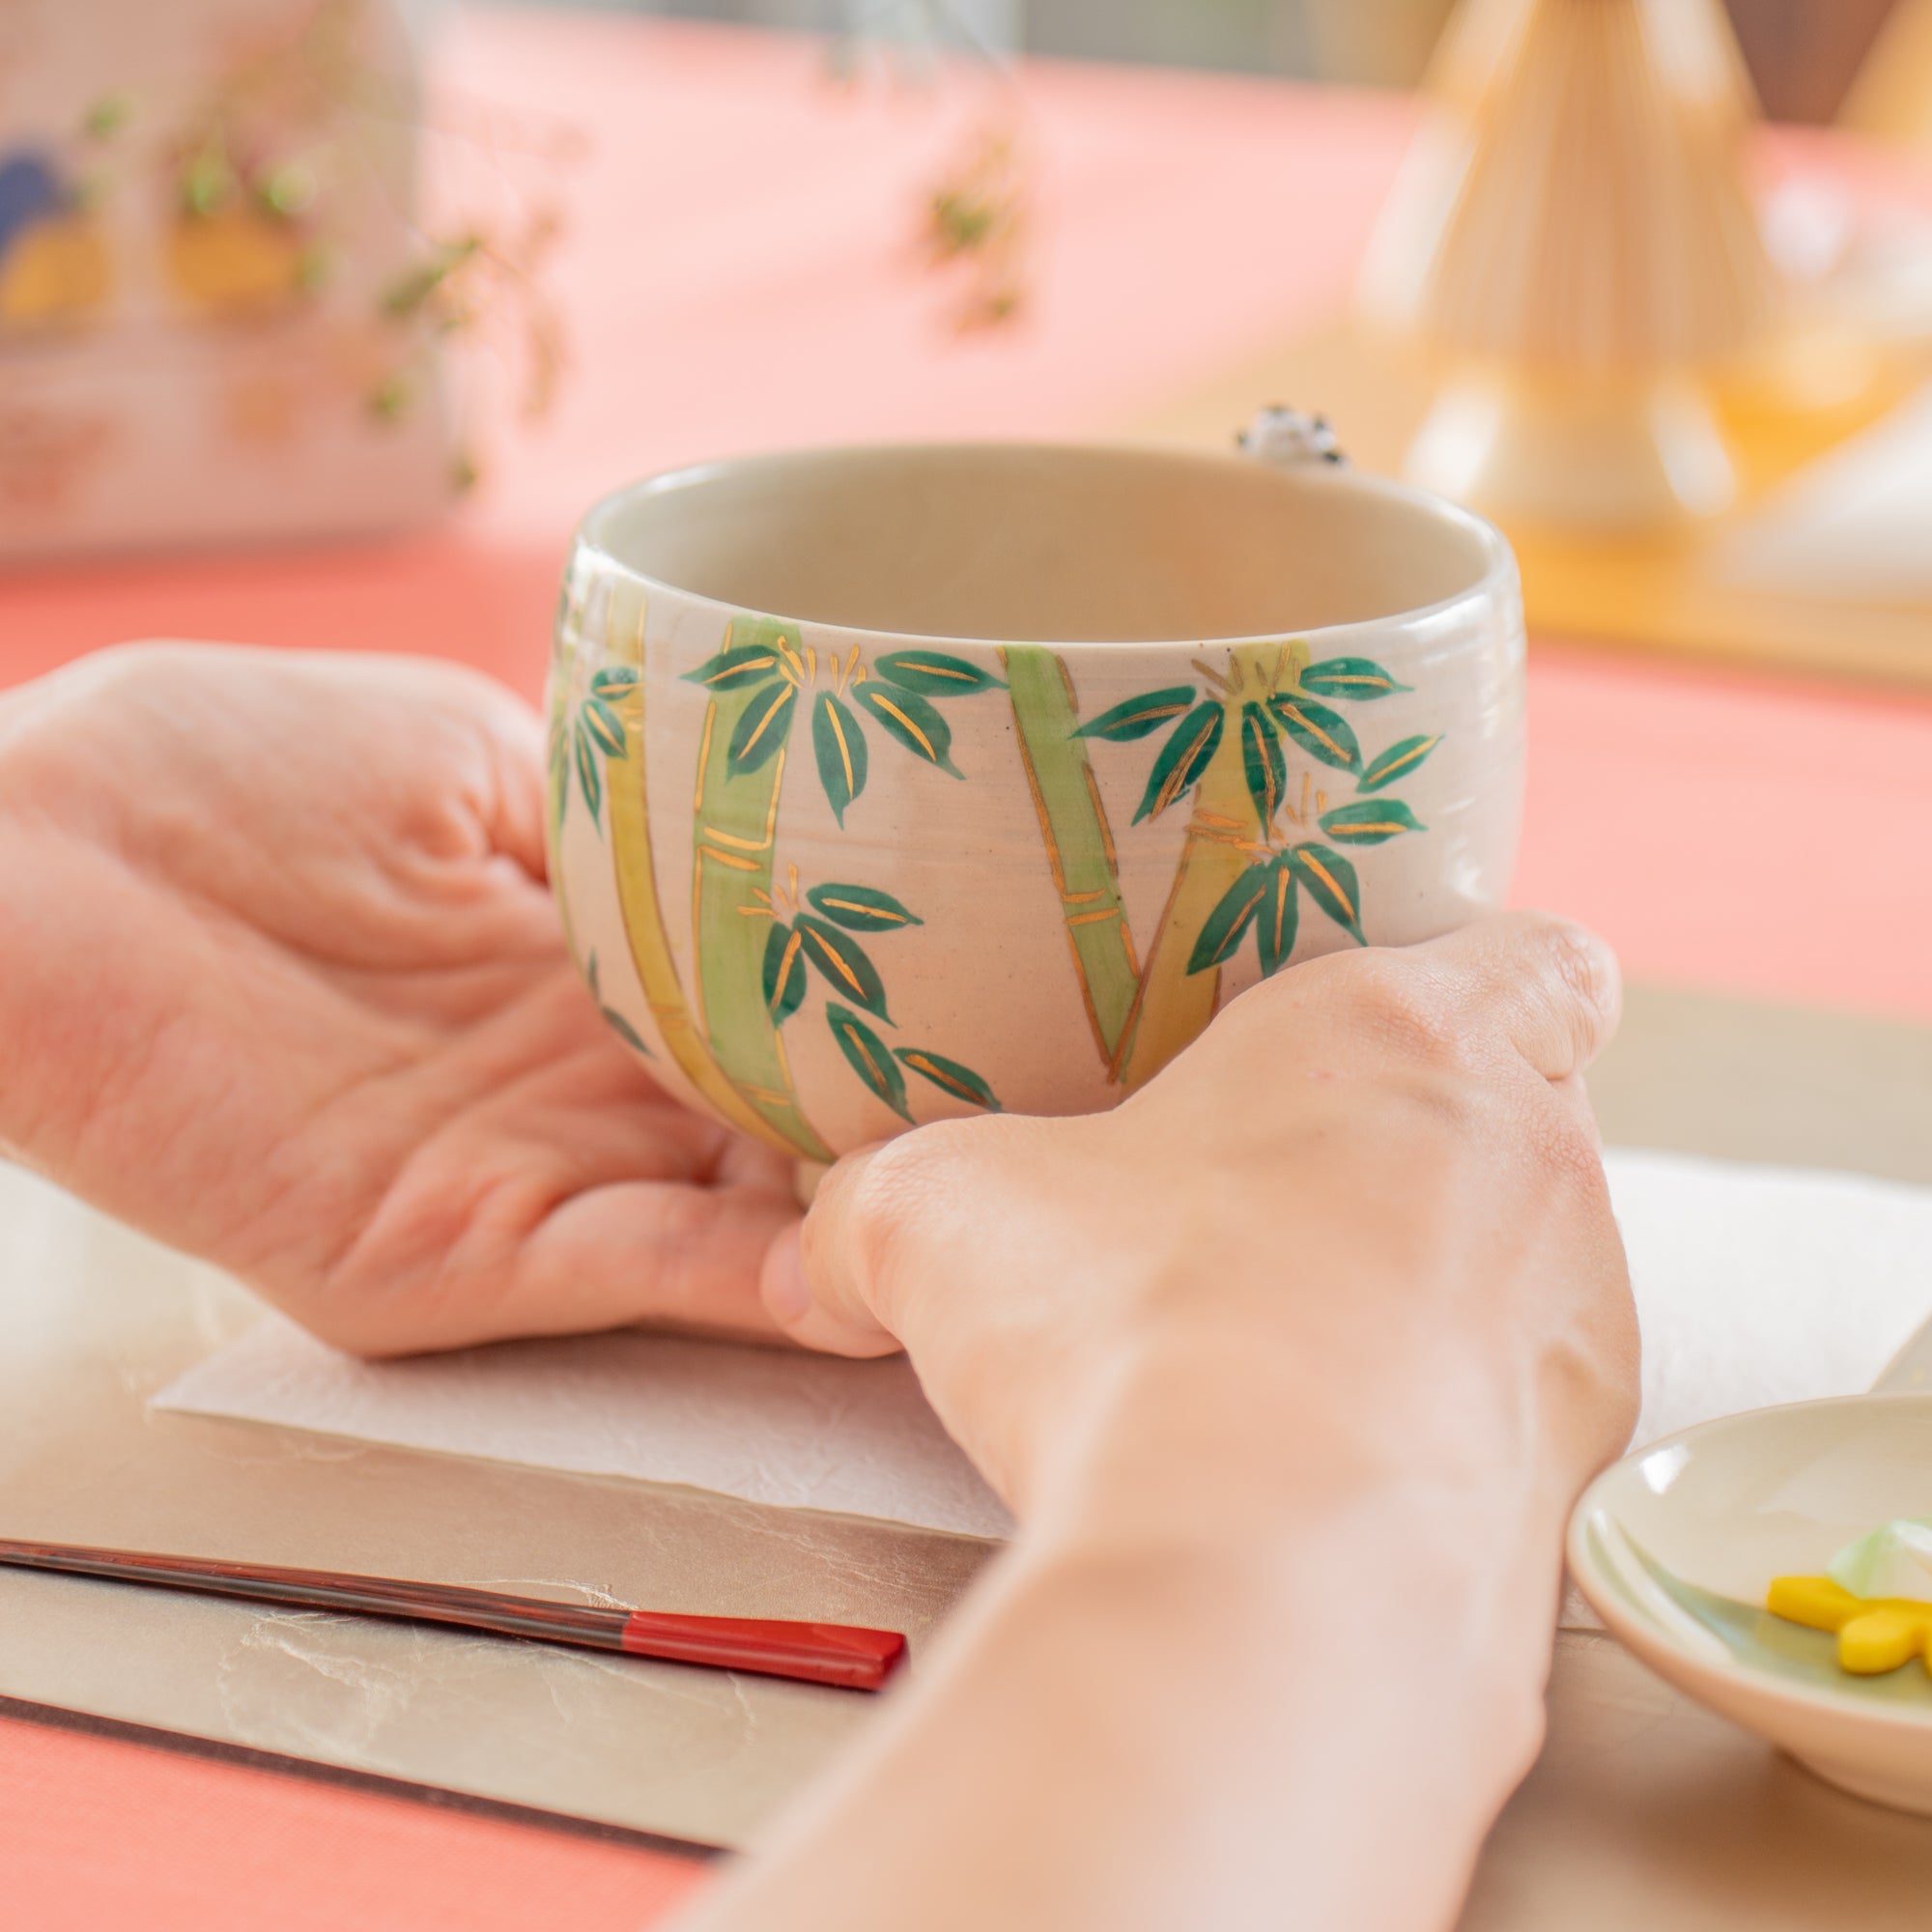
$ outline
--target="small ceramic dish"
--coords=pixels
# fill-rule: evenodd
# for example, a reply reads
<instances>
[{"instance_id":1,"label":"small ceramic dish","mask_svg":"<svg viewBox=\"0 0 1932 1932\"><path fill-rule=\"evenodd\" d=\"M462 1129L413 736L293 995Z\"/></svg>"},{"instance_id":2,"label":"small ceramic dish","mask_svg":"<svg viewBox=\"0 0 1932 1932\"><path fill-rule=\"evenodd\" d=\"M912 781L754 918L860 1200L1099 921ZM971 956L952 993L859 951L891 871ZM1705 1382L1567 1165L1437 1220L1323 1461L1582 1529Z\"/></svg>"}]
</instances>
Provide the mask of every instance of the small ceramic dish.
<instances>
[{"instance_id":1,"label":"small ceramic dish","mask_svg":"<svg viewBox=\"0 0 1932 1932\"><path fill-rule=\"evenodd\" d=\"M1932 1669L1918 1660L1883 1675L1854 1676L1839 1668L1834 1636L1774 1616L1762 1607L1774 1577L1820 1575L1845 1544L1891 1520L1932 1514L1932 1396L1887 1393L1768 1408L1712 1421L1654 1444L1605 1471L1584 1493L1571 1519L1567 1552L1575 1582L1612 1633L1662 1678L1715 1711L1782 1747L1826 1780L1863 1799L1932 1816Z\"/></svg>"}]
</instances>

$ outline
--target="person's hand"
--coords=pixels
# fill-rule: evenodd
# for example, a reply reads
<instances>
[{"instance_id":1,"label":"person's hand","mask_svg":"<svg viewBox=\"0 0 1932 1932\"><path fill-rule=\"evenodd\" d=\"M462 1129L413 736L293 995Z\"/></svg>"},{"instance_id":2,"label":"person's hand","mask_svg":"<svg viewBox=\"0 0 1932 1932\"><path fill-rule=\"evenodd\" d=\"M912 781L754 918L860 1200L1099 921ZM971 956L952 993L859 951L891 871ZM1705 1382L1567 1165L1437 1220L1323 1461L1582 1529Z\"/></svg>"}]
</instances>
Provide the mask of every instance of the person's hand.
<instances>
[{"instance_id":1,"label":"person's hand","mask_svg":"<svg viewBox=\"0 0 1932 1932\"><path fill-rule=\"evenodd\" d=\"M1069 1460L1158 1440L1142 1476L1157 1484L1191 1463L1229 1467L1314 1442L1381 1461L1450 1454L1480 1467L1539 1467L1564 1494L1622 1443L1634 1417L1634 1319L1580 1073L1614 1029L1619 995L1614 959L1586 933L1533 916L1502 916L1414 950L1338 953L1298 966L1241 997L1160 1077L1110 1114L1067 1121L992 1117L927 1127L831 1170L798 1238L773 1248L766 1302L795 1337L815 1347L865 1355L905 1344L941 1416L992 1481L1024 1510Z\"/></svg>"},{"instance_id":2,"label":"person's hand","mask_svg":"<svg viewBox=\"0 0 1932 1932\"><path fill-rule=\"evenodd\" d=\"M757 1272L772 1239L797 1220L787 1162L695 1115L663 1094L605 1026L572 970L544 881L541 725L521 703L482 676L427 663L153 645L101 654L0 703L0 1148L163 1239L231 1267L326 1340L379 1354L644 1321L767 1335Z\"/></svg>"},{"instance_id":3,"label":"person's hand","mask_svg":"<svg viewBox=\"0 0 1932 1932\"><path fill-rule=\"evenodd\" d=\"M1555 1620L1564 1516L1588 1474L1620 1447L1635 1416L1635 1328L1590 1116L1577 1077L1615 1023L1616 969L1595 941L1547 920L1499 918L1410 952L1351 952L1297 966L1236 1001L1166 1072L1109 1116L1062 1121L989 1118L924 1128L831 1171L797 1241L773 1248L766 1301L802 1341L865 1354L902 1340L943 1419L1021 1513L1021 1531L843 1778L699 1911L704 1932L891 1932L891 1928L1278 1927L1429 1932L1454 1923L1482 1837L1538 1748Z\"/></svg>"}]
</instances>

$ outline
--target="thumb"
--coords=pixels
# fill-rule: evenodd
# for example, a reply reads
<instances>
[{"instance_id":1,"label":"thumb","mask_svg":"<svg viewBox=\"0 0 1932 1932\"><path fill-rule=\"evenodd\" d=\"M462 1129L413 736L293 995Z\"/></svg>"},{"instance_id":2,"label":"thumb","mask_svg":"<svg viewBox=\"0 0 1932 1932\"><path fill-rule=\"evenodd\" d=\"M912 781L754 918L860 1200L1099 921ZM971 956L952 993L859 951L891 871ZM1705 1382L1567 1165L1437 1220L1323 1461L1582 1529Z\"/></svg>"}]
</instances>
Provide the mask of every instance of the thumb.
<instances>
[{"instance_id":1,"label":"thumb","mask_svg":"<svg viewBox=\"0 0 1932 1932\"><path fill-rule=\"evenodd\" d=\"M771 1242L760 1278L760 1293L767 1314L795 1343L817 1351L869 1358L897 1351L900 1346L878 1310L884 1247L882 1199L895 1191L890 1179L895 1147L904 1143L888 1143L844 1156L821 1176L806 1218Z\"/></svg>"}]
</instances>

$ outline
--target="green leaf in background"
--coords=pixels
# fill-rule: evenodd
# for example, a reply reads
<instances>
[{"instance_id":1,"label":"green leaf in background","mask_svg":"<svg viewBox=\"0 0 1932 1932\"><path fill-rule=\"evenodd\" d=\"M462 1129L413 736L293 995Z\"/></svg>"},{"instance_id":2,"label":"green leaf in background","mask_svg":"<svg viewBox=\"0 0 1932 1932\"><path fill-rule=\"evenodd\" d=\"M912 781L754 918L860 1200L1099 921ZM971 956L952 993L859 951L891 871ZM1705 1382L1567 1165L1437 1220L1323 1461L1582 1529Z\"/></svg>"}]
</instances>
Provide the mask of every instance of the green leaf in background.
<instances>
[{"instance_id":1,"label":"green leaf in background","mask_svg":"<svg viewBox=\"0 0 1932 1932\"><path fill-rule=\"evenodd\" d=\"M591 691L598 696L607 697L623 695L638 686L639 673L635 666L615 666L601 669L592 676Z\"/></svg>"},{"instance_id":2,"label":"green leaf in background","mask_svg":"<svg viewBox=\"0 0 1932 1932\"><path fill-rule=\"evenodd\" d=\"M1360 792L1375 792L1418 767L1441 741L1440 734L1406 738L1387 750L1371 762L1361 777L1357 787Z\"/></svg>"},{"instance_id":3,"label":"green leaf in background","mask_svg":"<svg viewBox=\"0 0 1932 1932\"><path fill-rule=\"evenodd\" d=\"M629 1021L619 1012L610 1007L600 1007L600 1012L605 1021L632 1049L647 1058L655 1058L651 1050Z\"/></svg>"},{"instance_id":4,"label":"green leaf in background","mask_svg":"<svg viewBox=\"0 0 1932 1932\"><path fill-rule=\"evenodd\" d=\"M1001 1104L987 1082L980 1076L961 1064L926 1049L915 1048L897 1048L895 1056L908 1067L947 1094L991 1112L1003 1112Z\"/></svg>"},{"instance_id":5,"label":"green leaf in background","mask_svg":"<svg viewBox=\"0 0 1932 1932\"><path fill-rule=\"evenodd\" d=\"M907 1105L904 1077L883 1041L849 1009L835 1002L827 1002L826 1018L839 1049L867 1087L897 1115L909 1122L913 1120Z\"/></svg>"},{"instance_id":6,"label":"green leaf in background","mask_svg":"<svg viewBox=\"0 0 1932 1932\"><path fill-rule=\"evenodd\" d=\"M1267 865L1268 882L1255 920L1260 960L1264 978L1269 978L1289 961L1295 946L1298 924L1298 896L1294 876L1286 855L1281 855Z\"/></svg>"},{"instance_id":7,"label":"green leaf in background","mask_svg":"<svg viewBox=\"0 0 1932 1932\"><path fill-rule=\"evenodd\" d=\"M1293 847L1286 858L1297 880L1326 914L1360 943L1366 944L1360 922L1360 897L1356 870L1347 859L1327 846L1311 842Z\"/></svg>"},{"instance_id":8,"label":"green leaf in background","mask_svg":"<svg viewBox=\"0 0 1932 1932\"><path fill-rule=\"evenodd\" d=\"M575 765L582 796L594 823L600 820L603 784L594 743L581 718L575 727L574 740Z\"/></svg>"},{"instance_id":9,"label":"green leaf in background","mask_svg":"<svg viewBox=\"0 0 1932 1932\"><path fill-rule=\"evenodd\" d=\"M1265 895L1272 867L1266 860L1248 866L1216 904L1204 923L1190 955L1187 970L1190 975L1220 966L1233 957Z\"/></svg>"},{"instance_id":10,"label":"green leaf in background","mask_svg":"<svg viewBox=\"0 0 1932 1932\"><path fill-rule=\"evenodd\" d=\"M1344 657L1321 661L1303 668L1298 680L1300 690L1316 696L1356 700L1372 699L1413 689L1398 682L1383 667L1364 658Z\"/></svg>"},{"instance_id":11,"label":"green leaf in background","mask_svg":"<svg viewBox=\"0 0 1932 1932\"><path fill-rule=\"evenodd\" d=\"M849 708L832 692L820 692L814 700L812 725L813 743L820 781L842 829L844 810L866 787L868 751L861 724Z\"/></svg>"},{"instance_id":12,"label":"green leaf in background","mask_svg":"<svg viewBox=\"0 0 1932 1932\"><path fill-rule=\"evenodd\" d=\"M956 657L922 648L886 653L872 661L874 674L900 688L933 699L967 695L990 688L1004 688L1004 682L980 668Z\"/></svg>"},{"instance_id":13,"label":"green leaf in background","mask_svg":"<svg viewBox=\"0 0 1932 1932\"><path fill-rule=\"evenodd\" d=\"M891 1024L882 980L867 954L849 935L831 924L809 914L798 915L795 928L803 940L806 953L837 992L851 998L877 1017Z\"/></svg>"},{"instance_id":14,"label":"green leaf in background","mask_svg":"<svg viewBox=\"0 0 1932 1932\"><path fill-rule=\"evenodd\" d=\"M1406 832L1427 831L1406 805L1396 799L1360 799L1323 814L1319 822L1324 833L1339 842L1356 844L1377 844Z\"/></svg>"},{"instance_id":15,"label":"green leaf in background","mask_svg":"<svg viewBox=\"0 0 1932 1932\"><path fill-rule=\"evenodd\" d=\"M1241 742L1246 784L1263 826L1270 825L1286 789L1286 765L1277 726L1269 713L1259 702L1244 702L1241 715Z\"/></svg>"},{"instance_id":16,"label":"green leaf in background","mask_svg":"<svg viewBox=\"0 0 1932 1932\"><path fill-rule=\"evenodd\" d=\"M777 678L753 694L732 733L727 750L727 770L732 777L760 769L786 742L798 697L798 687L787 680Z\"/></svg>"},{"instance_id":17,"label":"green leaf in background","mask_svg":"<svg viewBox=\"0 0 1932 1932\"><path fill-rule=\"evenodd\" d=\"M1074 737L1096 737L1112 742L1130 742L1146 736L1163 724L1185 714L1194 702L1194 687L1185 685L1164 689L1122 701L1072 732Z\"/></svg>"},{"instance_id":18,"label":"green leaf in background","mask_svg":"<svg viewBox=\"0 0 1932 1932\"><path fill-rule=\"evenodd\" d=\"M781 1026L799 1008L805 997L808 981L803 936L782 922L775 922L767 943L762 966L764 1001L775 1026Z\"/></svg>"},{"instance_id":19,"label":"green leaf in background","mask_svg":"<svg viewBox=\"0 0 1932 1932\"><path fill-rule=\"evenodd\" d=\"M1359 743L1350 725L1340 715L1325 706L1293 693L1275 695L1268 706L1279 723L1300 746L1325 764L1352 772L1360 772L1362 760Z\"/></svg>"},{"instance_id":20,"label":"green leaf in background","mask_svg":"<svg viewBox=\"0 0 1932 1932\"><path fill-rule=\"evenodd\" d=\"M781 668L782 659L775 644L759 644L729 648L718 654L691 672L684 674L684 680L714 690L727 690L750 684Z\"/></svg>"},{"instance_id":21,"label":"green leaf in background","mask_svg":"<svg viewBox=\"0 0 1932 1932\"><path fill-rule=\"evenodd\" d=\"M1158 816L1196 782L1218 748L1224 732L1226 715L1220 702L1206 700L1196 705L1175 728L1157 757L1133 823Z\"/></svg>"},{"instance_id":22,"label":"green leaf in background","mask_svg":"<svg viewBox=\"0 0 1932 1932\"><path fill-rule=\"evenodd\" d=\"M837 924L854 932L877 932L924 923L893 895L869 887L831 883L809 889L806 897L815 909Z\"/></svg>"},{"instance_id":23,"label":"green leaf in background","mask_svg":"<svg viewBox=\"0 0 1932 1932\"><path fill-rule=\"evenodd\" d=\"M922 758L956 778L963 777L949 757L952 731L937 709L926 698L902 687L870 680L852 688L853 698L881 723L892 736Z\"/></svg>"},{"instance_id":24,"label":"green leaf in background","mask_svg":"<svg viewBox=\"0 0 1932 1932\"><path fill-rule=\"evenodd\" d=\"M628 754L622 724L614 711L607 701L593 694L584 700L582 717L592 737L609 757L626 758Z\"/></svg>"}]
</instances>

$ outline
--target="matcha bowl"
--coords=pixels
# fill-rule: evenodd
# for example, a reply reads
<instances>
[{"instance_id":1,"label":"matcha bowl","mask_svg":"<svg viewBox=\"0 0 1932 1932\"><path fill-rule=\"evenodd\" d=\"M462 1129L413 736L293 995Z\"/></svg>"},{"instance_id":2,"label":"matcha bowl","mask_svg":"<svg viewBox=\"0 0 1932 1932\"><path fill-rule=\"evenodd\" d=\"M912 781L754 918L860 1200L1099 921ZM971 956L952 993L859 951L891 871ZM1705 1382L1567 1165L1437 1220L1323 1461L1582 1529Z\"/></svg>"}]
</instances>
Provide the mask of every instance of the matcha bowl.
<instances>
[{"instance_id":1,"label":"matcha bowl","mask_svg":"<svg viewBox=\"0 0 1932 1932\"><path fill-rule=\"evenodd\" d=\"M1516 566L1496 531L1443 500L1322 461L989 444L841 449L725 462L653 478L597 505L579 531L560 602L549 696L552 874L574 954L607 1018L682 1098L805 1161L822 1161L920 1121L984 1110L1058 1113L1101 1110L1147 1081L1245 986L1322 952L1421 940L1503 900L1518 842L1522 765L1522 627Z\"/></svg>"}]
</instances>

